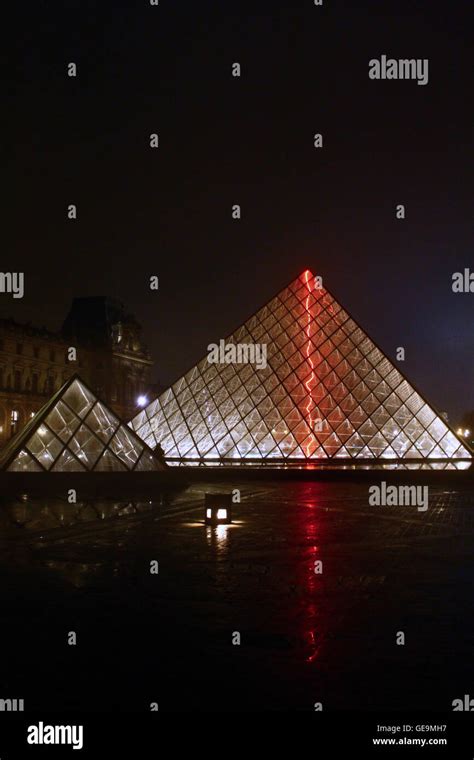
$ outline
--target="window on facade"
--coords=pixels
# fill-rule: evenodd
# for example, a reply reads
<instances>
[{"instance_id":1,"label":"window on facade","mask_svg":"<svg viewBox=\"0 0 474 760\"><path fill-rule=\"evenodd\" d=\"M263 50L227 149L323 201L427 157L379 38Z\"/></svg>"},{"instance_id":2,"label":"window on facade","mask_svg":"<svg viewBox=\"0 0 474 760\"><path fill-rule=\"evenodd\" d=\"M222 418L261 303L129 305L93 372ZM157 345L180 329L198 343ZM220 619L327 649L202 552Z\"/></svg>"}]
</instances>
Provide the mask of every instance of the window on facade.
<instances>
[{"instance_id":1,"label":"window on facade","mask_svg":"<svg viewBox=\"0 0 474 760\"><path fill-rule=\"evenodd\" d=\"M21 391L22 387L22 382L21 371L19 370L15 370L14 377L15 390Z\"/></svg>"},{"instance_id":2,"label":"window on facade","mask_svg":"<svg viewBox=\"0 0 474 760\"><path fill-rule=\"evenodd\" d=\"M10 420L10 429L11 435L13 435L17 432L18 428L19 418L19 413L16 409L11 411Z\"/></svg>"},{"instance_id":3,"label":"window on facade","mask_svg":"<svg viewBox=\"0 0 474 760\"><path fill-rule=\"evenodd\" d=\"M33 373L32 378L32 392L34 393L38 393L38 383L39 377L37 373Z\"/></svg>"}]
</instances>

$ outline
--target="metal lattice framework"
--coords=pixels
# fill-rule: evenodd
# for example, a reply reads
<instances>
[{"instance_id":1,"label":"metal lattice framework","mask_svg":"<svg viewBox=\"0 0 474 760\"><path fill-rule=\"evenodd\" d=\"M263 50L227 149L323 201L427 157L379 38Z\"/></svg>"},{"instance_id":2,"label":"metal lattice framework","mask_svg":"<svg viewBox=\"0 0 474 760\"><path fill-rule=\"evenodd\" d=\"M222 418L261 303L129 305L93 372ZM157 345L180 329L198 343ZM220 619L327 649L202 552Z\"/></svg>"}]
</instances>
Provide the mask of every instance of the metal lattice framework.
<instances>
[{"instance_id":1,"label":"metal lattice framework","mask_svg":"<svg viewBox=\"0 0 474 760\"><path fill-rule=\"evenodd\" d=\"M164 466L149 447L105 405L79 377L73 375L34 417L9 443L1 453L0 468L12 472L55 471L59 472L76 471L99 471L104 472L158 470Z\"/></svg>"},{"instance_id":2,"label":"metal lattice framework","mask_svg":"<svg viewBox=\"0 0 474 760\"><path fill-rule=\"evenodd\" d=\"M207 356L130 421L130 425L151 448L160 444L167 458L181 461L270 460L325 460L333 458L353 460L450 460L471 459L471 453L444 420L424 399L325 288L319 286L319 281L307 270L227 338L225 344L266 344L268 367L259 370L251 363L211 364Z\"/></svg>"}]
</instances>

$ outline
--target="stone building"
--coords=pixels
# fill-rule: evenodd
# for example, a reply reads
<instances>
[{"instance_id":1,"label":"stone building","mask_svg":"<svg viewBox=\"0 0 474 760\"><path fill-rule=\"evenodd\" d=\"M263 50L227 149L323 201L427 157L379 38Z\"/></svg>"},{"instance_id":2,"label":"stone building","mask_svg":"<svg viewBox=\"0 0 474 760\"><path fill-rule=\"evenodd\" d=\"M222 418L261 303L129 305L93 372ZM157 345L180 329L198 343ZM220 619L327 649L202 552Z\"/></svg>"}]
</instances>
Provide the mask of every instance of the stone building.
<instances>
[{"instance_id":1,"label":"stone building","mask_svg":"<svg viewBox=\"0 0 474 760\"><path fill-rule=\"evenodd\" d=\"M103 297L75 298L60 331L56 333L27 324L21 324L11 319L0 319L0 447L22 428L26 423L62 385L74 372L78 372L91 387L122 419L127 420L138 410L140 396L145 397L151 386L150 374L153 363L141 337L141 327L134 317L127 313L122 303ZM71 348L75 349L76 360L69 360L74 353Z\"/></svg>"}]
</instances>

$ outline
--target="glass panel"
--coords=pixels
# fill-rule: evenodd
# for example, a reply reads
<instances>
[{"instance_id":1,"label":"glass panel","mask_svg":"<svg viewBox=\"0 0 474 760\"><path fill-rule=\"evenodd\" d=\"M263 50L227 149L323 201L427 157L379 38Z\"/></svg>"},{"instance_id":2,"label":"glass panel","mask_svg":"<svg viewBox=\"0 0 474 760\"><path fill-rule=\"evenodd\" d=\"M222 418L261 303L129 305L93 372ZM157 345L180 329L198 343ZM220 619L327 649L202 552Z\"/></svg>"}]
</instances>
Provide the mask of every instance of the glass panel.
<instances>
[{"instance_id":1,"label":"glass panel","mask_svg":"<svg viewBox=\"0 0 474 760\"><path fill-rule=\"evenodd\" d=\"M30 439L26 445L29 450L38 460L45 469L49 469L57 457L62 448L62 444L59 440L45 425L41 425Z\"/></svg>"},{"instance_id":2,"label":"glass panel","mask_svg":"<svg viewBox=\"0 0 474 760\"><path fill-rule=\"evenodd\" d=\"M372 415L375 410L379 408L379 401L372 392L364 400L361 405L368 415Z\"/></svg>"},{"instance_id":3,"label":"glass panel","mask_svg":"<svg viewBox=\"0 0 474 760\"><path fill-rule=\"evenodd\" d=\"M435 442L427 432L424 432L417 440L415 444L417 449L418 449L424 457L428 456L435 446ZM440 455L442 458L444 455L444 451Z\"/></svg>"},{"instance_id":4,"label":"glass panel","mask_svg":"<svg viewBox=\"0 0 474 760\"><path fill-rule=\"evenodd\" d=\"M150 423L146 423L145 425L140 428L137 432L138 437L142 440L149 446L153 448L156 442L155 437L153 434Z\"/></svg>"},{"instance_id":5,"label":"glass panel","mask_svg":"<svg viewBox=\"0 0 474 760\"><path fill-rule=\"evenodd\" d=\"M408 437L402 431L391 443L391 448L396 452L399 457L402 457L411 445L411 443Z\"/></svg>"},{"instance_id":6,"label":"glass panel","mask_svg":"<svg viewBox=\"0 0 474 760\"><path fill-rule=\"evenodd\" d=\"M95 471L126 471L127 469L123 463L112 454L112 452L106 449L101 457L98 461L95 467Z\"/></svg>"},{"instance_id":7,"label":"glass panel","mask_svg":"<svg viewBox=\"0 0 474 760\"><path fill-rule=\"evenodd\" d=\"M384 378L392 390L396 388L403 381L403 377L399 371L395 368L391 368L391 364L387 359L383 359L377 366L377 369Z\"/></svg>"},{"instance_id":8,"label":"glass panel","mask_svg":"<svg viewBox=\"0 0 474 760\"><path fill-rule=\"evenodd\" d=\"M185 456L190 450L194 449L194 441L189 435L181 440L177 445L179 456Z\"/></svg>"},{"instance_id":9,"label":"glass panel","mask_svg":"<svg viewBox=\"0 0 474 760\"><path fill-rule=\"evenodd\" d=\"M94 465L104 449L104 443L100 441L83 423L69 444L70 448L82 464L89 470L93 469Z\"/></svg>"},{"instance_id":10,"label":"glass panel","mask_svg":"<svg viewBox=\"0 0 474 760\"><path fill-rule=\"evenodd\" d=\"M160 465L156 458L150 452L144 451L137 464L135 468L136 471L151 471L160 469Z\"/></svg>"},{"instance_id":11,"label":"glass panel","mask_svg":"<svg viewBox=\"0 0 474 760\"><path fill-rule=\"evenodd\" d=\"M144 408L140 413L133 418L128 424L136 431L140 429L148 420L147 414Z\"/></svg>"},{"instance_id":12,"label":"glass panel","mask_svg":"<svg viewBox=\"0 0 474 760\"><path fill-rule=\"evenodd\" d=\"M384 424L382 431L383 434L389 443L393 440L399 435L400 431L400 426L391 417L388 422Z\"/></svg>"},{"instance_id":13,"label":"glass panel","mask_svg":"<svg viewBox=\"0 0 474 760\"><path fill-rule=\"evenodd\" d=\"M368 360L371 362L373 366L377 367L380 361L384 358L383 355L379 349L374 346L367 355Z\"/></svg>"},{"instance_id":14,"label":"glass panel","mask_svg":"<svg viewBox=\"0 0 474 760\"><path fill-rule=\"evenodd\" d=\"M60 399L53 409L46 418L45 421L48 426L53 432L57 434L62 441L65 442L70 438L77 428L80 423L80 419Z\"/></svg>"},{"instance_id":15,"label":"glass panel","mask_svg":"<svg viewBox=\"0 0 474 760\"><path fill-rule=\"evenodd\" d=\"M428 431L435 441L439 442L448 431L448 427L440 418L436 418L431 424L428 428Z\"/></svg>"},{"instance_id":16,"label":"glass panel","mask_svg":"<svg viewBox=\"0 0 474 760\"><path fill-rule=\"evenodd\" d=\"M421 398L418 394L414 393L406 402L406 406L409 408L412 413L416 413L425 404Z\"/></svg>"},{"instance_id":17,"label":"glass panel","mask_svg":"<svg viewBox=\"0 0 474 760\"><path fill-rule=\"evenodd\" d=\"M384 380L375 388L374 392L378 399L382 401L389 397L392 391L389 385Z\"/></svg>"},{"instance_id":18,"label":"glass panel","mask_svg":"<svg viewBox=\"0 0 474 760\"><path fill-rule=\"evenodd\" d=\"M8 467L8 471L17 472L41 471L41 467L26 450L22 450L12 462Z\"/></svg>"},{"instance_id":19,"label":"glass panel","mask_svg":"<svg viewBox=\"0 0 474 760\"><path fill-rule=\"evenodd\" d=\"M394 414L402 405L400 398L394 393L393 393L385 400L384 405L388 412Z\"/></svg>"},{"instance_id":20,"label":"glass panel","mask_svg":"<svg viewBox=\"0 0 474 760\"><path fill-rule=\"evenodd\" d=\"M352 436L355 431L353 426L349 420L345 419L339 426L336 431L340 440L344 443Z\"/></svg>"},{"instance_id":21,"label":"glass panel","mask_svg":"<svg viewBox=\"0 0 474 760\"><path fill-rule=\"evenodd\" d=\"M77 378L66 391L62 398L74 412L82 418L84 418L94 404L96 399L93 395Z\"/></svg>"},{"instance_id":22,"label":"glass panel","mask_svg":"<svg viewBox=\"0 0 474 760\"><path fill-rule=\"evenodd\" d=\"M379 406L377 410L371 413L371 418L376 426L380 429L387 422L389 418L389 414L383 406Z\"/></svg>"},{"instance_id":23,"label":"glass panel","mask_svg":"<svg viewBox=\"0 0 474 760\"><path fill-rule=\"evenodd\" d=\"M424 431L424 429L420 422L416 418L412 418L409 422L404 428L405 433L412 442L416 441Z\"/></svg>"},{"instance_id":24,"label":"glass panel","mask_svg":"<svg viewBox=\"0 0 474 760\"><path fill-rule=\"evenodd\" d=\"M60 471L64 472L69 471L81 471L85 469L84 465L74 457L72 453L68 449L64 449L62 453L57 460L53 466L51 471Z\"/></svg>"},{"instance_id":25,"label":"glass panel","mask_svg":"<svg viewBox=\"0 0 474 760\"><path fill-rule=\"evenodd\" d=\"M393 414L393 417L398 424L402 427L409 422L408 421L412 419L412 414L404 404Z\"/></svg>"},{"instance_id":26,"label":"glass panel","mask_svg":"<svg viewBox=\"0 0 474 760\"><path fill-rule=\"evenodd\" d=\"M161 410L161 406L160 399L156 398L158 399L155 399L147 406L145 410L149 419L151 418ZM139 417L141 413L138 414L137 417ZM183 394L182 393L180 398L182 398Z\"/></svg>"},{"instance_id":27,"label":"glass panel","mask_svg":"<svg viewBox=\"0 0 474 760\"><path fill-rule=\"evenodd\" d=\"M231 436L229 434L223 438L217 443L217 448L219 455L224 457L233 447L234 443Z\"/></svg>"},{"instance_id":28,"label":"glass panel","mask_svg":"<svg viewBox=\"0 0 474 760\"><path fill-rule=\"evenodd\" d=\"M359 435L366 441L370 440L376 435L378 431L375 425L371 419L367 419L361 426L358 431Z\"/></svg>"},{"instance_id":29,"label":"glass panel","mask_svg":"<svg viewBox=\"0 0 474 760\"><path fill-rule=\"evenodd\" d=\"M110 442L110 447L115 454L126 464L129 469L132 469L138 458L143 448L139 441L132 438L132 436L123 425L121 426Z\"/></svg>"},{"instance_id":30,"label":"glass panel","mask_svg":"<svg viewBox=\"0 0 474 760\"><path fill-rule=\"evenodd\" d=\"M396 392L400 397L404 402L413 394L413 390L406 380L403 380L395 389Z\"/></svg>"},{"instance_id":31,"label":"glass panel","mask_svg":"<svg viewBox=\"0 0 474 760\"><path fill-rule=\"evenodd\" d=\"M205 436L209 435L210 428L205 424L201 422L192 432L192 438L196 444Z\"/></svg>"},{"instance_id":32,"label":"glass panel","mask_svg":"<svg viewBox=\"0 0 474 760\"><path fill-rule=\"evenodd\" d=\"M377 457L381 456L383 452L387 447L387 442L381 433L378 433L369 441L368 446L372 453Z\"/></svg>"},{"instance_id":33,"label":"glass panel","mask_svg":"<svg viewBox=\"0 0 474 760\"><path fill-rule=\"evenodd\" d=\"M207 435L201 439L196 445L200 456L204 456L210 449L214 447L215 444L210 435Z\"/></svg>"},{"instance_id":34,"label":"glass panel","mask_svg":"<svg viewBox=\"0 0 474 760\"><path fill-rule=\"evenodd\" d=\"M365 445L363 439L359 436L357 432L346 442L345 446L350 455L354 457L358 455Z\"/></svg>"},{"instance_id":35,"label":"glass panel","mask_svg":"<svg viewBox=\"0 0 474 760\"><path fill-rule=\"evenodd\" d=\"M356 368L357 373L361 378L365 380L366 376L371 372L375 372L375 371L369 361L365 358L360 362L359 362Z\"/></svg>"},{"instance_id":36,"label":"glass panel","mask_svg":"<svg viewBox=\"0 0 474 760\"><path fill-rule=\"evenodd\" d=\"M421 410L417 413L417 417L421 422L424 426L426 428L429 426L436 416L432 410L425 404Z\"/></svg>"},{"instance_id":37,"label":"glass panel","mask_svg":"<svg viewBox=\"0 0 474 760\"><path fill-rule=\"evenodd\" d=\"M459 442L452 432L448 431L444 437L440 442L441 447L448 457L451 457L458 448L459 446Z\"/></svg>"},{"instance_id":38,"label":"glass panel","mask_svg":"<svg viewBox=\"0 0 474 760\"><path fill-rule=\"evenodd\" d=\"M99 402L97 402L89 414L86 418L85 422L98 437L105 442L107 442L115 431L120 423L116 416Z\"/></svg>"}]
</instances>

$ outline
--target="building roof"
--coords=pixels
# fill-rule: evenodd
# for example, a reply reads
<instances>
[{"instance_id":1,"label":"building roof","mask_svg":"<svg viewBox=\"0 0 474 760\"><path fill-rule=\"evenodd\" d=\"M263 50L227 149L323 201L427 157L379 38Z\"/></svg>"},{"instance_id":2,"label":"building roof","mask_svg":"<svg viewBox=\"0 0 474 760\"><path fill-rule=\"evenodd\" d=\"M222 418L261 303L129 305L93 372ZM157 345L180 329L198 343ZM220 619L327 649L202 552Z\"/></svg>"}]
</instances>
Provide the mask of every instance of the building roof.
<instances>
[{"instance_id":1,"label":"building roof","mask_svg":"<svg viewBox=\"0 0 474 760\"><path fill-rule=\"evenodd\" d=\"M139 332L141 328L134 316L129 314L121 302L104 296L74 298L69 312L62 326L62 334L69 338L76 338L84 343L93 343L100 346L109 346L112 342L114 325L121 324L130 326Z\"/></svg>"}]
</instances>

